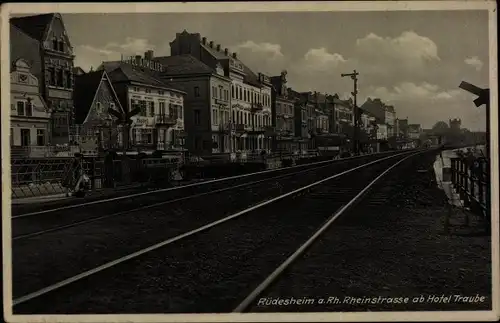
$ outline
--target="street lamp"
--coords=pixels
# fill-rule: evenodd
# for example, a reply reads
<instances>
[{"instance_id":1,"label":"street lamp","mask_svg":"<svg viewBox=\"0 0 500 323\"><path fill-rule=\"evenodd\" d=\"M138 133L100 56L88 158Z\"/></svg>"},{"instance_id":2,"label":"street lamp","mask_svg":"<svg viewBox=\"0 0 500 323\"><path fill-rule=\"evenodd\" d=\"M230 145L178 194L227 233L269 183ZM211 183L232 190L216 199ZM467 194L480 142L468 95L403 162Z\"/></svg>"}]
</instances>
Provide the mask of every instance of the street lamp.
<instances>
[{"instance_id":1,"label":"street lamp","mask_svg":"<svg viewBox=\"0 0 500 323\"><path fill-rule=\"evenodd\" d=\"M350 77L353 81L354 85L354 89L351 93L353 96L353 104L354 124L353 145L353 152L356 156L358 153L358 132L359 128L358 123L358 117L357 96L358 93L357 88L357 84L358 78L356 77L360 74L355 70L354 69L353 73L346 73L341 74L341 77Z\"/></svg>"}]
</instances>

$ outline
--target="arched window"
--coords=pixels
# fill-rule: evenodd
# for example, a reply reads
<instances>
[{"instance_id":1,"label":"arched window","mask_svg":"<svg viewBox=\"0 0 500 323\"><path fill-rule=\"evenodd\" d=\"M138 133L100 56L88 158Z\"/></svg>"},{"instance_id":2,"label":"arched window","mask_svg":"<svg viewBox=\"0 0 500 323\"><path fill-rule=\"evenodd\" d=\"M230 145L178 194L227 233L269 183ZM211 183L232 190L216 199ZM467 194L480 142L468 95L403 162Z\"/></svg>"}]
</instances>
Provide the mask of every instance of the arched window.
<instances>
[{"instance_id":1,"label":"arched window","mask_svg":"<svg viewBox=\"0 0 500 323\"><path fill-rule=\"evenodd\" d=\"M61 38L58 43L58 49L60 52L64 52L64 42Z\"/></svg>"},{"instance_id":2,"label":"arched window","mask_svg":"<svg viewBox=\"0 0 500 323\"><path fill-rule=\"evenodd\" d=\"M52 39L53 44L52 49L57 51L58 49L58 41L56 37L53 37L53 41Z\"/></svg>"}]
</instances>

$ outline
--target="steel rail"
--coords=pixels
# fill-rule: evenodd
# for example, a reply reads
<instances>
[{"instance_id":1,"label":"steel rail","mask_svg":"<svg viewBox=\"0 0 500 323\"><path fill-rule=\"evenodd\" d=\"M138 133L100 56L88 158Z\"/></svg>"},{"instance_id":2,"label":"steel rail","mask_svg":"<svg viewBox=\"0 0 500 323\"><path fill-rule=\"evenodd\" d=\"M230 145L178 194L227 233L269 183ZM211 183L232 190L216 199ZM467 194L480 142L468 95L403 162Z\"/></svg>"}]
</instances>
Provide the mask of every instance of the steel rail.
<instances>
[{"instance_id":1,"label":"steel rail","mask_svg":"<svg viewBox=\"0 0 500 323\"><path fill-rule=\"evenodd\" d=\"M196 229L192 230L155 244L151 246L137 251L76 275L46 287L13 300L13 306L21 304L78 281L130 260L178 241L194 235L231 220L239 217L255 210L297 194L331 180L353 172L357 170L389 159L408 154L409 151L381 158L347 170L320 180L279 196L260 203L205 225Z\"/></svg>"},{"instance_id":2,"label":"steel rail","mask_svg":"<svg viewBox=\"0 0 500 323\"><path fill-rule=\"evenodd\" d=\"M127 195L87 202L63 206L52 209L38 211L26 213L14 216L10 216L12 220L19 218L65 210L67 210L85 206L117 201L137 197L172 191L197 186L201 186L209 184L227 181L235 179L241 178L274 172L280 172L296 168L302 168L310 166L329 163L331 164L353 159L358 159L364 157L382 155L392 153L390 152L381 152L372 154L348 157L334 160L328 160L324 161L293 166L267 170L245 174L222 178L201 182L162 189L145 192L131 194Z\"/></svg>"},{"instance_id":3,"label":"steel rail","mask_svg":"<svg viewBox=\"0 0 500 323\"><path fill-rule=\"evenodd\" d=\"M414 156L422 153L421 151L406 157L390 166L381 174L371 181L368 185L346 204L342 207L329 218L324 225L323 225L302 245L288 258L279 266L240 303L232 312L243 312L254 302L256 298L264 292L271 284L275 282L280 275L311 246L336 219L347 211L354 204L360 200L369 189L390 171L404 161Z\"/></svg>"}]
</instances>

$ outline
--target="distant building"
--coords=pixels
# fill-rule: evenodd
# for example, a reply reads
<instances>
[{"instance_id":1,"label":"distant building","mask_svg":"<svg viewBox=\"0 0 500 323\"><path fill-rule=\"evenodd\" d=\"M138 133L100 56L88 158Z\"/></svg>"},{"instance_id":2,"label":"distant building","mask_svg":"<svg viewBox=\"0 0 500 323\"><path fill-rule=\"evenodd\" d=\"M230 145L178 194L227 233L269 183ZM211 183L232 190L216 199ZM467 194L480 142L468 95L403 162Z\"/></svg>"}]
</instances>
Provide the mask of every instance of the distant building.
<instances>
[{"instance_id":1,"label":"distant building","mask_svg":"<svg viewBox=\"0 0 500 323\"><path fill-rule=\"evenodd\" d=\"M271 96L272 118L276 133L273 142L272 150L283 152L292 152L297 150L298 148L295 141L295 123L294 121L295 111L294 107L295 101L289 94L287 86L287 74L285 70L278 76L271 77L271 81L273 85Z\"/></svg>"},{"instance_id":2,"label":"distant building","mask_svg":"<svg viewBox=\"0 0 500 323\"><path fill-rule=\"evenodd\" d=\"M14 63L10 74L11 90L11 105L10 117L11 121L10 138L11 152L12 156L37 157L41 157L48 156L49 151L46 145L50 144L50 110L44 101L40 92L39 81L37 77L30 72L31 67L26 60L19 58Z\"/></svg>"},{"instance_id":3,"label":"distant building","mask_svg":"<svg viewBox=\"0 0 500 323\"><path fill-rule=\"evenodd\" d=\"M450 119L449 122L449 126L450 130L459 131L461 128L461 119L456 118L454 119Z\"/></svg>"},{"instance_id":4,"label":"distant building","mask_svg":"<svg viewBox=\"0 0 500 323\"><path fill-rule=\"evenodd\" d=\"M404 119L396 119L395 124L395 135L400 138L408 138L408 118Z\"/></svg>"},{"instance_id":5,"label":"distant building","mask_svg":"<svg viewBox=\"0 0 500 323\"><path fill-rule=\"evenodd\" d=\"M38 80L42 96L51 112L52 128L52 143L67 144L69 140L69 128L73 123L73 63L74 59L73 50L61 16L58 12L40 15L28 16L10 19L11 24L37 42L22 42L11 38L11 52L31 52L26 58L33 67L33 73ZM30 61L35 59L36 63L32 64ZM37 54L40 58L34 58Z\"/></svg>"},{"instance_id":6,"label":"distant building","mask_svg":"<svg viewBox=\"0 0 500 323\"><path fill-rule=\"evenodd\" d=\"M422 134L422 129L420 124L409 124L408 127L408 135L409 139L414 140L419 140Z\"/></svg>"},{"instance_id":7,"label":"distant building","mask_svg":"<svg viewBox=\"0 0 500 323\"><path fill-rule=\"evenodd\" d=\"M396 113L394 107L386 104L382 102L379 98L372 99L368 98L364 104L360 107L364 110L368 112L376 118L378 124L385 124L387 129L387 136L391 137L396 135L395 128Z\"/></svg>"},{"instance_id":8,"label":"distant building","mask_svg":"<svg viewBox=\"0 0 500 323\"><path fill-rule=\"evenodd\" d=\"M287 91L290 97L290 98L294 100L294 119L295 141L297 151L304 152L308 149L308 144L311 138L308 127L307 102L301 94L297 92L290 88L288 88Z\"/></svg>"}]
</instances>

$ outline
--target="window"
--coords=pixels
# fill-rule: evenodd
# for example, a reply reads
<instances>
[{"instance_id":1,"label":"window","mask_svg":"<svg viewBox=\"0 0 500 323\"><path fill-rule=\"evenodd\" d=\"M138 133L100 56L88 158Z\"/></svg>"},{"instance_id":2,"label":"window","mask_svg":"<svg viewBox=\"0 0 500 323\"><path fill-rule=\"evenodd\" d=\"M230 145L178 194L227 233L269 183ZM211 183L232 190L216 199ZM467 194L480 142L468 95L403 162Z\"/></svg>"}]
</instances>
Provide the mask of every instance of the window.
<instances>
[{"instance_id":1,"label":"window","mask_svg":"<svg viewBox=\"0 0 500 323\"><path fill-rule=\"evenodd\" d=\"M243 97L242 93L242 89L240 86L239 91L239 98L241 101Z\"/></svg>"},{"instance_id":2,"label":"window","mask_svg":"<svg viewBox=\"0 0 500 323\"><path fill-rule=\"evenodd\" d=\"M97 102L96 105L96 110L98 114L100 114L104 111L102 111L102 106L100 102Z\"/></svg>"},{"instance_id":3,"label":"window","mask_svg":"<svg viewBox=\"0 0 500 323\"><path fill-rule=\"evenodd\" d=\"M37 129L37 146L44 146L45 144L45 130L41 129Z\"/></svg>"},{"instance_id":4,"label":"window","mask_svg":"<svg viewBox=\"0 0 500 323\"><path fill-rule=\"evenodd\" d=\"M160 90L158 92L159 95L164 95L164 91Z\"/></svg>"},{"instance_id":5,"label":"window","mask_svg":"<svg viewBox=\"0 0 500 323\"><path fill-rule=\"evenodd\" d=\"M151 89L146 89L145 92L149 94L151 93Z\"/></svg>"},{"instance_id":6,"label":"window","mask_svg":"<svg viewBox=\"0 0 500 323\"><path fill-rule=\"evenodd\" d=\"M73 86L72 82L71 73L70 71L65 71L66 83L66 88L72 88Z\"/></svg>"},{"instance_id":7,"label":"window","mask_svg":"<svg viewBox=\"0 0 500 323\"><path fill-rule=\"evenodd\" d=\"M160 115L164 115L166 114L165 107L165 102L159 102L159 108L160 112L159 110Z\"/></svg>"},{"instance_id":8,"label":"window","mask_svg":"<svg viewBox=\"0 0 500 323\"><path fill-rule=\"evenodd\" d=\"M220 98L223 99L223 90L221 86L219 89Z\"/></svg>"},{"instance_id":9,"label":"window","mask_svg":"<svg viewBox=\"0 0 500 323\"><path fill-rule=\"evenodd\" d=\"M64 52L64 44L63 40L60 40L58 43L59 47L58 45L58 49L60 52Z\"/></svg>"},{"instance_id":10,"label":"window","mask_svg":"<svg viewBox=\"0 0 500 323\"><path fill-rule=\"evenodd\" d=\"M235 114L235 112L233 109L232 114L232 122L235 123L237 122Z\"/></svg>"},{"instance_id":11,"label":"window","mask_svg":"<svg viewBox=\"0 0 500 323\"><path fill-rule=\"evenodd\" d=\"M200 110L194 110L194 124L196 125L200 125L201 123Z\"/></svg>"},{"instance_id":12,"label":"window","mask_svg":"<svg viewBox=\"0 0 500 323\"><path fill-rule=\"evenodd\" d=\"M178 117L179 119L183 119L183 106L179 105L178 108L179 112L178 113Z\"/></svg>"},{"instance_id":13,"label":"window","mask_svg":"<svg viewBox=\"0 0 500 323\"><path fill-rule=\"evenodd\" d=\"M154 108L154 102L152 101L150 102L149 103L149 114L151 117L154 116L155 113Z\"/></svg>"},{"instance_id":14,"label":"window","mask_svg":"<svg viewBox=\"0 0 500 323\"><path fill-rule=\"evenodd\" d=\"M52 49L57 51L58 49L58 41L56 37L54 37L52 41Z\"/></svg>"},{"instance_id":15,"label":"window","mask_svg":"<svg viewBox=\"0 0 500 323\"><path fill-rule=\"evenodd\" d=\"M139 115L145 117L146 115L146 101L141 100L140 102L139 100L139 105L140 111Z\"/></svg>"},{"instance_id":16,"label":"window","mask_svg":"<svg viewBox=\"0 0 500 323\"><path fill-rule=\"evenodd\" d=\"M213 97L216 98L218 98L217 93L217 89L214 85L212 88Z\"/></svg>"},{"instance_id":17,"label":"window","mask_svg":"<svg viewBox=\"0 0 500 323\"><path fill-rule=\"evenodd\" d=\"M49 76L49 85L55 86L56 84L56 79L55 81L56 76L55 73L55 69L53 67L49 67L51 68L48 68Z\"/></svg>"},{"instance_id":18,"label":"window","mask_svg":"<svg viewBox=\"0 0 500 323\"><path fill-rule=\"evenodd\" d=\"M194 95L195 97L199 97L200 95L199 87L197 86L195 87L194 88Z\"/></svg>"},{"instance_id":19,"label":"window","mask_svg":"<svg viewBox=\"0 0 500 323\"><path fill-rule=\"evenodd\" d=\"M14 129L12 128L10 128L10 145L13 146L14 146Z\"/></svg>"},{"instance_id":20,"label":"window","mask_svg":"<svg viewBox=\"0 0 500 323\"><path fill-rule=\"evenodd\" d=\"M18 101L17 104L17 115L22 116L26 115L25 114L25 106L23 101Z\"/></svg>"},{"instance_id":21,"label":"window","mask_svg":"<svg viewBox=\"0 0 500 323\"><path fill-rule=\"evenodd\" d=\"M235 90L234 85L231 86L232 92L232 98L235 98Z\"/></svg>"},{"instance_id":22,"label":"window","mask_svg":"<svg viewBox=\"0 0 500 323\"><path fill-rule=\"evenodd\" d=\"M58 69L57 72L57 85L58 87L62 87L64 86L63 81L64 77L63 79L63 71L62 69Z\"/></svg>"},{"instance_id":23,"label":"window","mask_svg":"<svg viewBox=\"0 0 500 323\"><path fill-rule=\"evenodd\" d=\"M21 146L29 146L31 141L30 134L30 129L21 129Z\"/></svg>"}]
</instances>

